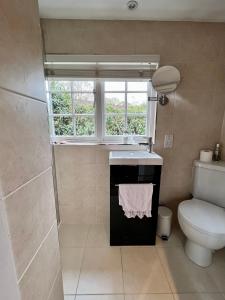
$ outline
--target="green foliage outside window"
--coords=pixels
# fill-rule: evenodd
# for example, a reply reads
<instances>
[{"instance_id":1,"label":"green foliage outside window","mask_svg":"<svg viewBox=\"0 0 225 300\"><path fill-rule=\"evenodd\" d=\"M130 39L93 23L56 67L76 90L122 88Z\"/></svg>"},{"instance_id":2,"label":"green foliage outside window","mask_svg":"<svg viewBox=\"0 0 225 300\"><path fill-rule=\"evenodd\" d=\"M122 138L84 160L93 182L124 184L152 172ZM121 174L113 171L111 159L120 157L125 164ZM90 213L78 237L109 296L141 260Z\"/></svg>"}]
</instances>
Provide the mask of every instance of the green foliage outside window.
<instances>
[{"instance_id":1,"label":"green foliage outside window","mask_svg":"<svg viewBox=\"0 0 225 300\"><path fill-rule=\"evenodd\" d=\"M76 118L76 135L79 136L93 136L95 133L95 121L94 117L78 116Z\"/></svg>"},{"instance_id":2,"label":"green foliage outside window","mask_svg":"<svg viewBox=\"0 0 225 300\"><path fill-rule=\"evenodd\" d=\"M110 136L111 135L123 135L125 130L125 117L124 113L125 111L124 104L119 101L115 98L111 98L110 100L106 102L106 134ZM135 135L145 135L146 131L146 117L138 115L134 115L137 114L142 113L146 111L146 103L138 103L130 104L129 102L128 108L127 127L126 131L130 134Z\"/></svg>"},{"instance_id":3,"label":"green foliage outside window","mask_svg":"<svg viewBox=\"0 0 225 300\"><path fill-rule=\"evenodd\" d=\"M93 136L95 133L95 113L93 87L92 82L85 81L81 82L77 81L72 82L68 81L50 81L50 96L52 100L52 110L53 114L68 114L68 116L54 116L55 135L60 136ZM107 94L106 96L105 111L106 109L105 121L106 135L123 135L125 130L129 133L135 135L146 135L146 117L139 114L146 113L146 107L147 109L146 101L129 101L128 105L127 128L125 129L125 109L124 102L116 96L112 96L107 99ZM70 90L74 91L72 94Z\"/></svg>"},{"instance_id":4,"label":"green foliage outside window","mask_svg":"<svg viewBox=\"0 0 225 300\"><path fill-rule=\"evenodd\" d=\"M73 135L73 124L72 117L54 117L54 120L55 134L59 136L64 136L62 135L68 136Z\"/></svg>"},{"instance_id":5,"label":"green foliage outside window","mask_svg":"<svg viewBox=\"0 0 225 300\"><path fill-rule=\"evenodd\" d=\"M54 114L67 113L72 113L72 102L70 90L68 84L70 84L68 81L67 85L63 82L64 83L57 81L51 81L50 84L50 92L51 90L50 96L52 100L52 110Z\"/></svg>"}]
</instances>

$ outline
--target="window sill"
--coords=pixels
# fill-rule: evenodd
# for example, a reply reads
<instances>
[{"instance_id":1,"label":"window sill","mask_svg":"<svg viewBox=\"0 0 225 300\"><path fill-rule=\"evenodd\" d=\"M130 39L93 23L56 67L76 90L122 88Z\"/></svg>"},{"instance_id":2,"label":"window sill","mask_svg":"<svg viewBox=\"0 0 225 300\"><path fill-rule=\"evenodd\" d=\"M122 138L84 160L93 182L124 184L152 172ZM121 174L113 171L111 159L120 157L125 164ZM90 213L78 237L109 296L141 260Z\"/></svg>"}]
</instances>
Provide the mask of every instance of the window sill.
<instances>
[{"instance_id":1,"label":"window sill","mask_svg":"<svg viewBox=\"0 0 225 300\"><path fill-rule=\"evenodd\" d=\"M92 142L94 143L88 142L82 142L84 143L78 142L73 142L64 141L60 142L54 143L51 144L55 147L67 146L82 147L96 147L100 149L113 150L146 150L147 147L144 145L139 145L138 143L130 144L112 143L100 143Z\"/></svg>"}]
</instances>

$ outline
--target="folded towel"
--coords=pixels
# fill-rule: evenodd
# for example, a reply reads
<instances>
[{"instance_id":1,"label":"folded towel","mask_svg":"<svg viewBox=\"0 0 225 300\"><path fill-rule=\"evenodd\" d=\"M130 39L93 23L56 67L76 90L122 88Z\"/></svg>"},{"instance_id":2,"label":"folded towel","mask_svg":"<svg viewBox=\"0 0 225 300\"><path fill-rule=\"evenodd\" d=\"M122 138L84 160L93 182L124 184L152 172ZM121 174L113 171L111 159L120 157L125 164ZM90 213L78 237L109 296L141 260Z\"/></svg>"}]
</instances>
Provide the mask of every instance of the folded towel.
<instances>
[{"instance_id":1,"label":"folded towel","mask_svg":"<svg viewBox=\"0 0 225 300\"><path fill-rule=\"evenodd\" d=\"M139 218L143 218L144 216L151 217L152 198L153 190L153 184L119 184L119 203L122 207L126 217L131 218L138 216Z\"/></svg>"}]
</instances>

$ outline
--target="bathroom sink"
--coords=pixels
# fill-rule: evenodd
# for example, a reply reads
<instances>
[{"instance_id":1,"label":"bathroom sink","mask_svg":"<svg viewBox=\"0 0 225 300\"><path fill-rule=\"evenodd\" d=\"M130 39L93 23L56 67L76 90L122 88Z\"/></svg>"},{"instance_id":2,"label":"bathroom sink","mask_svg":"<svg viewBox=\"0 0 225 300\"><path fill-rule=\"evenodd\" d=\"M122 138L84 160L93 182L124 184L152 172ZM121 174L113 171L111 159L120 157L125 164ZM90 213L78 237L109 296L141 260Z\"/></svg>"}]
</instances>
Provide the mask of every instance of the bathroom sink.
<instances>
[{"instance_id":1,"label":"bathroom sink","mask_svg":"<svg viewBox=\"0 0 225 300\"><path fill-rule=\"evenodd\" d=\"M111 151L109 155L109 164L112 165L163 165L163 158L154 152L150 153L146 151Z\"/></svg>"}]
</instances>

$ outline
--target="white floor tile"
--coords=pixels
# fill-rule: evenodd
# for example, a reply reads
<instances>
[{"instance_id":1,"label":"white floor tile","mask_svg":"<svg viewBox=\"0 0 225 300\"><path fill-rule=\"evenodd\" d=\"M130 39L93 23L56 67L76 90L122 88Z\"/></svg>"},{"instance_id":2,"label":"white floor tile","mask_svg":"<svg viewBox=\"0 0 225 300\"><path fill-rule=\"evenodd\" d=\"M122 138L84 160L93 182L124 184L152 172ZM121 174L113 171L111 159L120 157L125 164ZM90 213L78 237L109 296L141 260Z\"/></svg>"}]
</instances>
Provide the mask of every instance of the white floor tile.
<instances>
[{"instance_id":1,"label":"white floor tile","mask_svg":"<svg viewBox=\"0 0 225 300\"><path fill-rule=\"evenodd\" d=\"M75 295L64 295L64 300L75 300Z\"/></svg>"},{"instance_id":2,"label":"white floor tile","mask_svg":"<svg viewBox=\"0 0 225 300\"><path fill-rule=\"evenodd\" d=\"M110 247L109 240L110 239L109 234L109 229L108 231L106 225L100 224L96 224L98 225L92 225L90 228L87 240L87 242L86 246L89 247Z\"/></svg>"},{"instance_id":3,"label":"white floor tile","mask_svg":"<svg viewBox=\"0 0 225 300\"><path fill-rule=\"evenodd\" d=\"M63 282L64 294L76 294L77 285L78 283L81 265L84 251L83 248L61 248L61 260L62 266Z\"/></svg>"},{"instance_id":4,"label":"white floor tile","mask_svg":"<svg viewBox=\"0 0 225 300\"><path fill-rule=\"evenodd\" d=\"M125 300L174 300L173 295L171 294L139 294L135 295L125 295Z\"/></svg>"},{"instance_id":5,"label":"white floor tile","mask_svg":"<svg viewBox=\"0 0 225 300\"><path fill-rule=\"evenodd\" d=\"M126 294L139 293L171 293L171 288L170 290L169 284L165 275L158 256L155 247L123 247L122 250L123 277L124 279L124 289Z\"/></svg>"},{"instance_id":6,"label":"white floor tile","mask_svg":"<svg viewBox=\"0 0 225 300\"><path fill-rule=\"evenodd\" d=\"M184 293L219 292L218 288L216 284L216 280L207 273L207 268L202 268L196 265L185 255L183 247L174 247L162 248L158 247L157 250L159 254L162 263L165 270L171 286L174 293Z\"/></svg>"},{"instance_id":7,"label":"white floor tile","mask_svg":"<svg viewBox=\"0 0 225 300\"><path fill-rule=\"evenodd\" d=\"M185 237L180 229L176 227L177 228L173 228L170 236L168 240L169 241L165 241L163 240L158 236L156 236L156 247L170 247L183 246L185 241Z\"/></svg>"},{"instance_id":8,"label":"white floor tile","mask_svg":"<svg viewBox=\"0 0 225 300\"><path fill-rule=\"evenodd\" d=\"M225 299L222 294L214 294L216 293L208 294L204 293L200 293L198 294L178 294L174 295L175 300L223 300Z\"/></svg>"},{"instance_id":9,"label":"white floor tile","mask_svg":"<svg viewBox=\"0 0 225 300\"><path fill-rule=\"evenodd\" d=\"M87 248L85 252L77 292L77 294L111 294L116 293L118 294L123 293L122 271L120 249L118 248Z\"/></svg>"},{"instance_id":10,"label":"white floor tile","mask_svg":"<svg viewBox=\"0 0 225 300\"><path fill-rule=\"evenodd\" d=\"M225 249L223 249L219 251L215 251L214 255L213 256L213 262L211 266L207 268L207 271L210 276L215 280L216 284L217 285L220 292L225 292Z\"/></svg>"},{"instance_id":11,"label":"white floor tile","mask_svg":"<svg viewBox=\"0 0 225 300\"><path fill-rule=\"evenodd\" d=\"M77 295L76 298L76 300L124 300L124 296L122 295Z\"/></svg>"},{"instance_id":12,"label":"white floor tile","mask_svg":"<svg viewBox=\"0 0 225 300\"><path fill-rule=\"evenodd\" d=\"M183 249L184 237L182 233L179 229L174 229L169 241L163 241L157 237L156 247L122 247L120 252L120 247L109 247L109 235L105 225L91 225L90 227L86 225L62 225L60 228L60 239L63 273L65 300L175 300L225 300L225 280L225 249L215 252L212 266L205 268L201 268L192 263L186 256ZM171 288L175 294L171 295ZM121 263L121 251L122 253L122 266ZM85 251L82 247L86 247Z\"/></svg>"}]
</instances>

